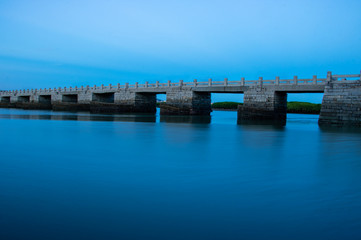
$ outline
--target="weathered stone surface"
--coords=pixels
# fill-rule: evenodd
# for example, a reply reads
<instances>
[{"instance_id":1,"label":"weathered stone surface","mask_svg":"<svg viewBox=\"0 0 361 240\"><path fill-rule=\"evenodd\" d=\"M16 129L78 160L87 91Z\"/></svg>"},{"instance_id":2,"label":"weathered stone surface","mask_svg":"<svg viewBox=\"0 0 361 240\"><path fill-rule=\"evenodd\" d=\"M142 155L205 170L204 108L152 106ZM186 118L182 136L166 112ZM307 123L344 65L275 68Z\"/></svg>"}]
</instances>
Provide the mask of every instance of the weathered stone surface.
<instances>
[{"instance_id":1,"label":"weathered stone surface","mask_svg":"<svg viewBox=\"0 0 361 240\"><path fill-rule=\"evenodd\" d=\"M167 96L166 99L166 103L160 104L161 114L170 115L209 115L211 111L211 94L206 92L196 92L189 88L184 89L178 88L173 88L166 92Z\"/></svg>"},{"instance_id":2,"label":"weathered stone surface","mask_svg":"<svg viewBox=\"0 0 361 240\"><path fill-rule=\"evenodd\" d=\"M15 108L15 103L10 103L0 102L0 108Z\"/></svg>"},{"instance_id":3,"label":"weathered stone surface","mask_svg":"<svg viewBox=\"0 0 361 240\"><path fill-rule=\"evenodd\" d=\"M326 85L323 99L321 109L319 120L319 125L355 126L360 127L361 125L361 81L345 82L339 82L331 81Z\"/></svg>"},{"instance_id":4,"label":"weathered stone surface","mask_svg":"<svg viewBox=\"0 0 361 240\"><path fill-rule=\"evenodd\" d=\"M55 111L89 111L90 109L90 104L70 103L72 102L67 103L63 102L55 102L53 103L52 104L52 109Z\"/></svg>"},{"instance_id":5,"label":"weathered stone surface","mask_svg":"<svg viewBox=\"0 0 361 240\"><path fill-rule=\"evenodd\" d=\"M150 93L139 93L132 91L123 90L118 92L102 94L97 93L93 94L92 100L90 103L90 111L96 113L156 113L156 94Z\"/></svg>"},{"instance_id":6,"label":"weathered stone surface","mask_svg":"<svg viewBox=\"0 0 361 240\"><path fill-rule=\"evenodd\" d=\"M238 107L238 123L247 123L251 121L257 121L260 123L264 122L267 123L271 122L276 124L280 124L282 125L286 123L287 105L287 93L283 92L278 92L273 89L265 88L259 86L248 89L244 94L244 104Z\"/></svg>"},{"instance_id":7,"label":"weathered stone surface","mask_svg":"<svg viewBox=\"0 0 361 240\"><path fill-rule=\"evenodd\" d=\"M52 105L50 104L45 103L27 102L17 102L19 103L15 103L15 108L27 109L31 110L30 109L34 110L37 109L44 110L48 110L52 109Z\"/></svg>"}]
</instances>

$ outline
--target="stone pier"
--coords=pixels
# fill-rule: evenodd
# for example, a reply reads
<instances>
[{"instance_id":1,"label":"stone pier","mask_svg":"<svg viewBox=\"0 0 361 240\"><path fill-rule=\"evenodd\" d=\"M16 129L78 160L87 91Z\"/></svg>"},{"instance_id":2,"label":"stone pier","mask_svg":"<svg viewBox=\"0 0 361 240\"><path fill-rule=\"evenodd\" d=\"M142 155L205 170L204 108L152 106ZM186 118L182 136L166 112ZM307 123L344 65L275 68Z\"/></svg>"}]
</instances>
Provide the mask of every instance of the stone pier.
<instances>
[{"instance_id":1,"label":"stone pier","mask_svg":"<svg viewBox=\"0 0 361 240\"><path fill-rule=\"evenodd\" d=\"M244 104L238 106L238 123L258 123L268 123L266 122L283 125L286 123L287 105L287 93L277 91L273 88L264 88L260 86L250 88L244 92Z\"/></svg>"},{"instance_id":2,"label":"stone pier","mask_svg":"<svg viewBox=\"0 0 361 240\"><path fill-rule=\"evenodd\" d=\"M160 106L160 113L167 115L210 115L211 110L211 93L207 92L196 92L189 88L185 89L175 88L177 89L172 89L166 92L166 103L162 103Z\"/></svg>"},{"instance_id":3,"label":"stone pier","mask_svg":"<svg viewBox=\"0 0 361 240\"><path fill-rule=\"evenodd\" d=\"M361 80L352 82L346 81L332 81L328 83L325 87L324 97L323 98L319 120L319 125L333 125L342 126L344 125L361 127Z\"/></svg>"}]
</instances>

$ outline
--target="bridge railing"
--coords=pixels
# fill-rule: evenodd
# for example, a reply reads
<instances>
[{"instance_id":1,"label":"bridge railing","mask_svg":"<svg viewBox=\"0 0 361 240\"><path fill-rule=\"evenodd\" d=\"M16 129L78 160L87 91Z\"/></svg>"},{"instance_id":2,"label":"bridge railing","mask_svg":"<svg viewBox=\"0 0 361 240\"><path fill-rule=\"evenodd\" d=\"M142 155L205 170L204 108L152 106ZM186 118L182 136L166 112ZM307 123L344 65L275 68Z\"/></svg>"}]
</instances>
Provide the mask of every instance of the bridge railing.
<instances>
[{"instance_id":1,"label":"bridge railing","mask_svg":"<svg viewBox=\"0 0 361 240\"><path fill-rule=\"evenodd\" d=\"M345 74L341 75L339 74L333 75L329 71L326 78L319 78L315 75L310 79L300 79L296 76L291 79L280 79L278 76L274 79L264 79L261 77L257 80L247 80L244 78L237 80L229 81L227 77L222 81L210 79L207 81L199 81L195 79L191 82L183 82L183 80L176 82L168 81L164 83L157 81L154 83L150 83L146 82L141 84L137 82L133 84L126 83L123 85L119 84L115 85L110 84L108 85L101 85L74 87L34 89L12 90L8 91L0 90L0 96L5 96L21 94L22 95L31 94L35 93L45 95L54 92L73 92L89 90L95 91L96 90L109 90L111 91L121 89L156 88L163 88L185 86L190 87L225 86L247 86L264 85L268 86L273 85L323 85L329 81L336 81L340 82L361 80L361 74Z\"/></svg>"},{"instance_id":2,"label":"bridge railing","mask_svg":"<svg viewBox=\"0 0 361 240\"><path fill-rule=\"evenodd\" d=\"M344 75L340 74L332 75L332 81L339 81L343 82L348 81L354 81L361 80L361 71L360 74L342 74Z\"/></svg>"}]
</instances>

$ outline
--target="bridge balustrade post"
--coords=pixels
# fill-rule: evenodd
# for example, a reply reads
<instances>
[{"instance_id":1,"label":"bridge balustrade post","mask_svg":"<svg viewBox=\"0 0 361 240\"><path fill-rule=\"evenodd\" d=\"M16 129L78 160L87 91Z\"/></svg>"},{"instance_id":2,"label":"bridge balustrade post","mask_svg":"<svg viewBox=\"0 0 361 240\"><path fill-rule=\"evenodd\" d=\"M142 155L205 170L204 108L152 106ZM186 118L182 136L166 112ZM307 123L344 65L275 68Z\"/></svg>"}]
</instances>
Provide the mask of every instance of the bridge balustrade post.
<instances>
[{"instance_id":1,"label":"bridge balustrade post","mask_svg":"<svg viewBox=\"0 0 361 240\"><path fill-rule=\"evenodd\" d=\"M195 88L197 85L197 79L195 79L193 80L194 86Z\"/></svg>"},{"instance_id":2,"label":"bridge balustrade post","mask_svg":"<svg viewBox=\"0 0 361 240\"><path fill-rule=\"evenodd\" d=\"M183 86L183 80L180 80L179 82L179 86Z\"/></svg>"},{"instance_id":3,"label":"bridge balustrade post","mask_svg":"<svg viewBox=\"0 0 361 240\"><path fill-rule=\"evenodd\" d=\"M172 86L171 85L171 81L169 79L167 83L168 87Z\"/></svg>"},{"instance_id":4,"label":"bridge balustrade post","mask_svg":"<svg viewBox=\"0 0 361 240\"><path fill-rule=\"evenodd\" d=\"M89 90L89 85L87 85L86 88L86 90Z\"/></svg>"},{"instance_id":5,"label":"bridge balustrade post","mask_svg":"<svg viewBox=\"0 0 361 240\"><path fill-rule=\"evenodd\" d=\"M316 86L317 82L317 75L313 75L313 84L315 84Z\"/></svg>"},{"instance_id":6,"label":"bridge balustrade post","mask_svg":"<svg viewBox=\"0 0 361 240\"><path fill-rule=\"evenodd\" d=\"M72 91L72 87L69 87L69 91Z\"/></svg>"},{"instance_id":7,"label":"bridge balustrade post","mask_svg":"<svg viewBox=\"0 0 361 240\"><path fill-rule=\"evenodd\" d=\"M208 81L208 85L211 86L212 86L212 81L211 77Z\"/></svg>"},{"instance_id":8,"label":"bridge balustrade post","mask_svg":"<svg viewBox=\"0 0 361 240\"><path fill-rule=\"evenodd\" d=\"M97 86L95 84L94 86L94 90L96 90Z\"/></svg>"},{"instance_id":9,"label":"bridge balustrade post","mask_svg":"<svg viewBox=\"0 0 361 240\"><path fill-rule=\"evenodd\" d=\"M278 76L276 76L275 83L275 85L279 85L280 83L280 77Z\"/></svg>"},{"instance_id":10,"label":"bridge balustrade post","mask_svg":"<svg viewBox=\"0 0 361 240\"><path fill-rule=\"evenodd\" d=\"M104 84L101 84L101 89L104 89Z\"/></svg>"},{"instance_id":11,"label":"bridge balustrade post","mask_svg":"<svg viewBox=\"0 0 361 240\"><path fill-rule=\"evenodd\" d=\"M111 91L112 87L112 84L109 84L109 88Z\"/></svg>"},{"instance_id":12,"label":"bridge balustrade post","mask_svg":"<svg viewBox=\"0 0 361 240\"><path fill-rule=\"evenodd\" d=\"M120 89L120 83L117 83L117 89Z\"/></svg>"},{"instance_id":13,"label":"bridge balustrade post","mask_svg":"<svg viewBox=\"0 0 361 240\"><path fill-rule=\"evenodd\" d=\"M145 82L145 87L148 88L148 81Z\"/></svg>"},{"instance_id":14,"label":"bridge balustrade post","mask_svg":"<svg viewBox=\"0 0 361 240\"><path fill-rule=\"evenodd\" d=\"M262 87L263 85L263 77L259 77L258 85Z\"/></svg>"},{"instance_id":15,"label":"bridge balustrade post","mask_svg":"<svg viewBox=\"0 0 361 240\"><path fill-rule=\"evenodd\" d=\"M296 76L294 76L293 81L294 85L298 85L298 77Z\"/></svg>"},{"instance_id":16,"label":"bridge balustrade post","mask_svg":"<svg viewBox=\"0 0 361 240\"><path fill-rule=\"evenodd\" d=\"M327 73L327 80L325 81L330 82L332 79L332 73L333 72L329 71Z\"/></svg>"},{"instance_id":17,"label":"bridge balustrade post","mask_svg":"<svg viewBox=\"0 0 361 240\"><path fill-rule=\"evenodd\" d=\"M245 84L245 78L243 76L241 79L241 86L244 86Z\"/></svg>"},{"instance_id":18,"label":"bridge balustrade post","mask_svg":"<svg viewBox=\"0 0 361 240\"><path fill-rule=\"evenodd\" d=\"M159 86L159 81L156 81L156 88L160 87Z\"/></svg>"},{"instance_id":19,"label":"bridge balustrade post","mask_svg":"<svg viewBox=\"0 0 361 240\"><path fill-rule=\"evenodd\" d=\"M138 82L135 83L135 88L138 88Z\"/></svg>"},{"instance_id":20,"label":"bridge balustrade post","mask_svg":"<svg viewBox=\"0 0 361 240\"><path fill-rule=\"evenodd\" d=\"M227 86L228 84L228 78L225 78L224 81L224 86Z\"/></svg>"},{"instance_id":21,"label":"bridge balustrade post","mask_svg":"<svg viewBox=\"0 0 361 240\"><path fill-rule=\"evenodd\" d=\"M125 84L125 89L128 89L129 87L129 83L127 81ZM120 83L119 86L118 88L120 88Z\"/></svg>"}]
</instances>

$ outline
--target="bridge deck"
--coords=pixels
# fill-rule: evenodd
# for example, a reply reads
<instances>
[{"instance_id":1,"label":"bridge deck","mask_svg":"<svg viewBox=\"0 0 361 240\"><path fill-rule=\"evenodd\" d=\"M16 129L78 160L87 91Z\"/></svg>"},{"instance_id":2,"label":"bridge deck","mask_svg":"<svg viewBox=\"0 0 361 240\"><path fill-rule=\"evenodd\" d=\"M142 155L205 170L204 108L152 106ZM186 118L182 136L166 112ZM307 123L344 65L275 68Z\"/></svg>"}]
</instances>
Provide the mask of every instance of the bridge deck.
<instances>
[{"instance_id":1,"label":"bridge deck","mask_svg":"<svg viewBox=\"0 0 361 240\"><path fill-rule=\"evenodd\" d=\"M75 94L78 92L86 90L97 93L115 92L121 90L131 90L136 92L153 93L166 93L168 90L176 88L189 88L197 92L224 93L242 93L251 87L260 86L269 88L273 88L277 91L288 92L323 92L327 80L326 78L318 79L314 77L313 79L287 79L281 80L277 78L274 80L264 80L260 78L259 80L246 80L243 78L239 81L229 81L226 79L223 81L215 81L211 80L198 82L200 81L195 80L192 82L184 82L181 80L178 82L159 83L158 80L156 83L132 84L127 83L123 85L118 84L114 85L89 86L56 88L33 89L4 91L0 91L0 96L26 95L30 95L35 93L45 95L49 95L54 92Z\"/></svg>"},{"instance_id":2,"label":"bridge deck","mask_svg":"<svg viewBox=\"0 0 361 240\"><path fill-rule=\"evenodd\" d=\"M123 85L118 84L114 85L89 86L56 88L32 89L0 91L0 96L25 96L34 94L43 95L50 95L55 92L59 93L76 94L78 92L89 91L95 93L99 93L116 92L120 90L129 90L141 93L165 93L170 90L176 88L187 88L197 92L222 93L243 93L251 87L255 87L260 86L272 89L276 91L294 93L319 93L324 92L325 85L329 81L347 82L360 79L361 74L331 75L331 72L328 72L327 78L318 78L314 76L310 79L300 79L296 76L292 79L280 79L279 77L269 80L265 80L261 77L257 80L246 80L245 78L235 81L230 81L226 78L222 81L215 81L211 79L204 81L183 82L183 80L176 82L169 81L165 83L161 83L158 81L151 83L146 82L143 84L136 83L132 84L126 83Z\"/></svg>"}]
</instances>

